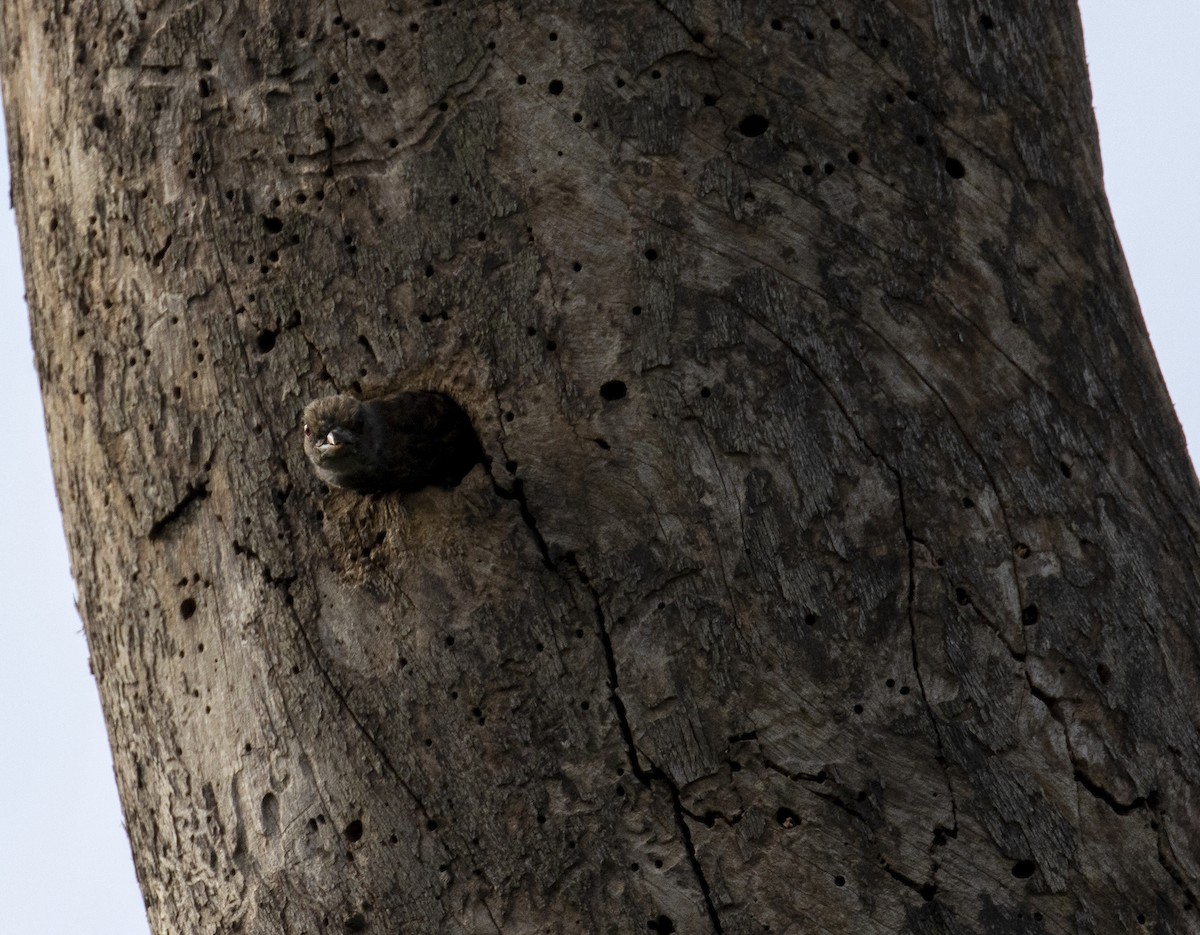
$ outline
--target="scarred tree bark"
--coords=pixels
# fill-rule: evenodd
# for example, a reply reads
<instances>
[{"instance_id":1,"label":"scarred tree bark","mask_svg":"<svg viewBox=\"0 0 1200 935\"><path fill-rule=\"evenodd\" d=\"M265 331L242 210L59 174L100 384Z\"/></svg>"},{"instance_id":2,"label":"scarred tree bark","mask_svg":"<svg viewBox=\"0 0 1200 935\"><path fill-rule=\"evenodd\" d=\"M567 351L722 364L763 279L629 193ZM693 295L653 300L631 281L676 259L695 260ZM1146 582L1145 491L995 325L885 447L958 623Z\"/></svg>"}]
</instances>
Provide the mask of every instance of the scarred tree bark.
<instances>
[{"instance_id":1,"label":"scarred tree bark","mask_svg":"<svg viewBox=\"0 0 1200 935\"><path fill-rule=\"evenodd\" d=\"M1197 482L1146 337L1104 198L1078 19L1070 5L1021 0L984 10L969 2L509 4L218 3L13 0L3 11L3 78L26 277L57 484L138 873L156 933L476 932L1199 932ZM440 389L467 409L490 459L455 488L368 497L323 489L302 455L298 413L314 395Z\"/></svg>"}]
</instances>

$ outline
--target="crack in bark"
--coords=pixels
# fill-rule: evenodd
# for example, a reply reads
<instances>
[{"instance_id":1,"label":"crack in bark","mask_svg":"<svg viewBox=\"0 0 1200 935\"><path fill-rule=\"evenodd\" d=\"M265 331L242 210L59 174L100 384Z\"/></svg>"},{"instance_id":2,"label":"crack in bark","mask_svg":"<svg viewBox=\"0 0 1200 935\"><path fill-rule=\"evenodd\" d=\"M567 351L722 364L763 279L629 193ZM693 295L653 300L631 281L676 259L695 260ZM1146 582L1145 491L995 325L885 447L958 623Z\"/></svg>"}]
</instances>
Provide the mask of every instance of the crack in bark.
<instances>
[{"instance_id":1,"label":"crack in bark","mask_svg":"<svg viewBox=\"0 0 1200 935\"><path fill-rule=\"evenodd\" d=\"M680 789L660 767L649 761L649 768L643 766L638 753L626 707L619 693L619 679L615 654L598 593L578 564L573 553L568 553L558 563L551 560L548 546L529 507L522 481L516 478L510 490L500 485L491 469L491 464L485 461L484 465L498 497L516 502L522 520L530 531L546 568L568 580L568 568L590 598L597 625L597 633L604 655L609 687L609 701L614 711L633 776L645 787L649 789L656 780L664 785L670 797L676 824L690 866L697 881L713 931L719 935L724 931L712 896L710 887L697 854L687 820L688 815L702 821L683 805Z\"/></svg>"},{"instance_id":2,"label":"crack in bark","mask_svg":"<svg viewBox=\"0 0 1200 935\"><path fill-rule=\"evenodd\" d=\"M641 765L626 707L619 694L619 679L615 655L598 593L570 556L570 560L581 583L592 598L599 636L607 665L610 693L609 698L615 712L634 776L648 788L655 781L662 782L671 798L676 823L690 865L702 895L707 913L714 932L721 935L723 928L711 893L711 889L695 849L687 819L691 813L684 807L680 789L660 767L649 761L649 770Z\"/></svg>"},{"instance_id":3,"label":"crack in bark","mask_svg":"<svg viewBox=\"0 0 1200 935\"><path fill-rule=\"evenodd\" d=\"M166 527L181 517L192 503L206 499L209 495L207 478L201 478L198 482L194 483L189 482L185 494L168 512L152 523L147 533L147 537L151 542L161 538Z\"/></svg>"},{"instance_id":4,"label":"crack in bark","mask_svg":"<svg viewBox=\"0 0 1200 935\"><path fill-rule=\"evenodd\" d=\"M1115 795L1093 780L1076 765L1074 772L1074 779L1090 794L1110 807L1115 814L1124 816L1141 809L1148 808L1154 811L1157 807L1157 790L1152 790L1145 796L1138 796L1128 803L1124 803L1117 799Z\"/></svg>"},{"instance_id":5,"label":"crack in bark","mask_svg":"<svg viewBox=\"0 0 1200 935\"><path fill-rule=\"evenodd\" d=\"M266 562L250 548L240 543L234 542L235 553L244 554L260 565L267 583L284 591L285 597L307 652L328 687L361 735L376 753L386 770L395 777L400 786L414 802L418 812L428 821L432 817L423 802L394 763L383 745L358 715L348 700L348 696L340 687L324 663L316 645L294 609L290 587L297 579L296 575L275 577Z\"/></svg>"},{"instance_id":6,"label":"crack in bark","mask_svg":"<svg viewBox=\"0 0 1200 935\"><path fill-rule=\"evenodd\" d=\"M928 721L931 727L937 752L936 762L944 777L950 804L953 827L945 831L951 837L956 837L958 828L957 800L951 779L945 745L921 675L915 614L915 584L916 574L913 530L909 521L902 473L871 445L855 423L848 409L825 378L798 348L760 318L747 311L746 315L797 359L820 385L841 415L846 425L861 445L891 473L896 481L907 560L906 617L909 628L912 666ZM945 840L940 826L935 831L930 847L930 853ZM982 458L975 452L989 481L999 500L999 490ZM907 363L907 359L885 339L885 344ZM965 440L966 436L955 420L959 432ZM930 387L936 398L942 398ZM1017 578L1018 594L1021 585ZM949 414L948 405L942 401ZM970 451L976 451L968 444Z\"/></svg>"},{"instance_id":7,"label":"crack in bark","mask_svg":"<svg viewBox=\"0 0 1200 935\"><path fill-rule=\"evenodd\" d=\"M953 784L950 777L943 739L931 704L929 700L920 667L917 631L915 619L915 555L912 530L908 518L903 479L899 471L891 467L885 463L896 479L903 532L906 543L908 579L906 602L906 616L909 628L913 670L930 725L933 731L937 752L937 762L943 774L949 798L953 823L952 831L956 837L958 827L957 804ZM936 845L937 836L936 832L930 850Z\"/></svg>"},{"instance_id":8,"label":"crack in bark","mask_svg":"<svg viewBox=\"0 0 1200 935\"><path fill-rule=\"evenodd\" d=\"M783 766L771 760L764 755L760 744L760 754L764 766L784 776L791 781L799 783L818 783L823 784L828 781L828 777L823 770L815 774L806 773L802 771L790 772ZM802 786L808 793L827 802L860 821L868 824L868 818L840 796L830 792L826 792L811 788L807 786Z\"/></svg>"},{"instance_id":9,"label":"crack in bark","mask_svg":"<svg viewBox=\"0 0 1200 935\"><path fill-rule=\"evenodd\" d=\"M880 855L879 857L880 865L887 874L896 881L918 893L924 901L929 902L933 900L938 890L937 882L919 883L901 872L895 869ZM935 875L939 865L935 863L934 868Z\"/></svg>"}]
</instances>

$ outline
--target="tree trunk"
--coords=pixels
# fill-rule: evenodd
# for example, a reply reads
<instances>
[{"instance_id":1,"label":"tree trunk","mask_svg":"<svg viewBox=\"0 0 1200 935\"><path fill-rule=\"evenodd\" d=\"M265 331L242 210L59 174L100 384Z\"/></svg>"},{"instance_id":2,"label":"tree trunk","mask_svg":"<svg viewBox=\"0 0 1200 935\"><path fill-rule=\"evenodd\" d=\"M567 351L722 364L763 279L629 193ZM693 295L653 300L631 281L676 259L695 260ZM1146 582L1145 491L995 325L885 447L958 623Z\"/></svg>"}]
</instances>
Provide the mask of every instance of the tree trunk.
<instances>
[{"instance_id":1,"label":"tree trunk","mask_svg":"<svg viewBox=\"0 0 1200 935\"><path fill-rule=\"evenodd\" d=\"M707 3L527 4L217 3L14 0L3 10L3 79L28 292L57 484L138 872L154 932L667 933L1200 932L1197 484L1143 327L1104 198L1078 18L1071 4L1016 0L987 13L965 0L824 5ZM300 411L313 396L439 389L468 410L489 459L454 488L367 496L321 486L301 449Z\"/></svg>"}]
</instances>

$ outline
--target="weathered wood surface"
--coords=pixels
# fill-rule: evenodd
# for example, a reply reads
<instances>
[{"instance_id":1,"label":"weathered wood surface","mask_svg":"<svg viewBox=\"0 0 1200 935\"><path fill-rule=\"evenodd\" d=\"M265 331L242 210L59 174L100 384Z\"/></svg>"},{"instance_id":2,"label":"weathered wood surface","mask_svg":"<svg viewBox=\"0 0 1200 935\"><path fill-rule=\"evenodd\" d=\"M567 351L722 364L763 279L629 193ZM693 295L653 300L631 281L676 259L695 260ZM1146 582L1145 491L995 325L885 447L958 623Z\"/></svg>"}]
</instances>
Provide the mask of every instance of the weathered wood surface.
<instances>
[{"instance_id":1,"label":"weathered wood surface","mask_svg":"<svg viewBox=\"0 0 1200 935\"><path fill-rule=\"evenodd\" d=\"M884 933L1199 932L1196 478L1153 359L1103 195L1078 18L1071 5L1019 0L985 11L968 2L558 4L186 3L15 0L3 9L3 80L28 290L57 483L138 871L156 933L477 932ZM442 389L469 410L491 460L454 490L372 498L322 489L303 458L297 417L313 395L396 387Z\"/></svg>"}]
</instances>

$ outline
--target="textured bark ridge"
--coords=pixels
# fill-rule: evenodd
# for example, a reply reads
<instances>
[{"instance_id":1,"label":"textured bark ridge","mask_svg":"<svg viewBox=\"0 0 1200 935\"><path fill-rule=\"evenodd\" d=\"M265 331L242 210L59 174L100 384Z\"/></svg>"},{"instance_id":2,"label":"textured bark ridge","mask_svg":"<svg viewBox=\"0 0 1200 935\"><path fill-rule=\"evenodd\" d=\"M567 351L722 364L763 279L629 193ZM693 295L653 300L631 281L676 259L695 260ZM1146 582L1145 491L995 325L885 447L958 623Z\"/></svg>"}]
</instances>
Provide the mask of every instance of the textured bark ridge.
<instances>
[{"instance_id":1,"label":"textured bark ridge","mask_svg":"<svg viewBox=\"0 0 1200 935\"><path fill-rule=\"evenodd\" d=\"M3 11L3 81L30 303L60 499L138 871L156 933L668 933L1084 933L1200 931L1197 485L1151 352L1105 204L1078 19L1068 4L1043 2L639 3L218 3L13 0ZM371 497L323 489L304 461L298 415L311 397L417 387L444 391L467 409L489 458L453 489Z\"/></svg>"}]
</instances>

